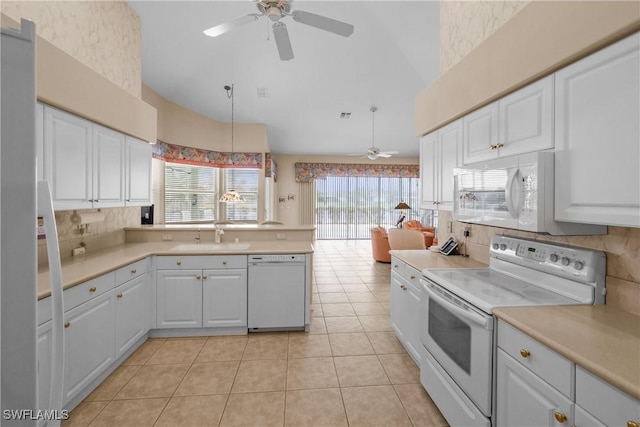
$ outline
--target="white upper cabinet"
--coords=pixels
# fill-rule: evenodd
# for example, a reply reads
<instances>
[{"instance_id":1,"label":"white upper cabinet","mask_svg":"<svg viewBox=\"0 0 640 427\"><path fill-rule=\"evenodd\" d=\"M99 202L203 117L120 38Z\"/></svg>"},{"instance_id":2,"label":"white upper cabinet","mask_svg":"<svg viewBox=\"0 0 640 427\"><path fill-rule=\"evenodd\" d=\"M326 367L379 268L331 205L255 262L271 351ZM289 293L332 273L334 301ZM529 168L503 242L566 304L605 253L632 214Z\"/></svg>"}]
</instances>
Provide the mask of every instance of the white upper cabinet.
<instances>
[{"instance_id":1,"label":"white upper cabinet","mask_svg":"<svg viewBox=\"0 0 640 427\"><path fill-rule=\"evenodd\" d=\"M145 142L129 136L126 137L127 151L126 174L126 206L137 206L150 205L152 197L151 184L152 146Z\"/></svg>"},{"instance_id":2,"label":"white upper cabinet","mask_svg":"<svg viewBox=\"0 0 640 427\"><path fill-rule=\"evenodd\" d=\"M555 137L556 145L555 220L560 221L640 227L640 33L636 33L561 70L556 73L556 118Z\"/></svg>"},{"instance_id":3,"label":"white upper cabinet","mask_svg":"<svg viewBox=\"0 0 640 427\"><path fill-rule=\"evenodd\" d=\"M44 151L42 166L38 160L38 170L50 184L55 210L62 210L151 205L151 146L147 143L76 116L48 106L38 105L38 112L42 112L44 124L41 143L37 140L39 150Z\"/></svg>"},{"instance_id":4,"label":"white upper cabinet","mask_svg":"<svg viewBox=\"0 0 640 427\"><path fill-rule=\"evenodd\" d=\"M97 125L93 125L93 143L94 147L93 172L93 207L114 207L123 205L124 197L124 184L125 176L124 171L125 149L125 139L124 135L110 129Z\"/></svg>"},{"instance_id":5,"label":"white upper cabinet","mask_svg":"<svg viewBox=\"0 0 640 427\"><path fill-rule=\"evenodd\" d=\"M471 113L464 117L464 136L463 163L467 164L491 159L547 149L554 148L553 127L553 76L548 76L525 87L497 101Z\"/></svg>"},{"instance_id":6,"label":"white upper cabinet","mask_svg":"<svg viewBox=\"0 0 640 427\"><path fill-rule=\"evenodd\" d=\"M91 143L92 135L91 123L73 115L51 108L45 107L44 138L44 167L46 179L50 184L55 210L91 208L93 191L92 184L93 147Z\"/></svg>"},{"instance_id":7,"label":"white upper cabinet","mask_svg":"<svg viewBox=\"0 0 640 427\"><path fill-rule=\"evenodd\" d=\"M453 171L460 163L460 153L462 137L462 122L458 120L422 138L420 145L421 202L421 209L452 210L454 190L453 185Z\"/></svg>"}]
</instances>

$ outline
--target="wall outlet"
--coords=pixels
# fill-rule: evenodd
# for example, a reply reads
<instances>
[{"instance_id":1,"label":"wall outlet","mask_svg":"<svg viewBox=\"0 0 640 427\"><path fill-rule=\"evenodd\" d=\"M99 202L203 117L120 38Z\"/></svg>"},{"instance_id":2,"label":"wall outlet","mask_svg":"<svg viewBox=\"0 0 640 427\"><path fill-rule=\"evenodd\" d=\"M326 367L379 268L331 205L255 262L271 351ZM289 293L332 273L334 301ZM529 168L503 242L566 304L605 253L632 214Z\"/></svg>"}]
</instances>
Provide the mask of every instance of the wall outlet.
<instances>
[{"instance_id":1,"label":"wall outlet","mask_svg":"<svg viewBox=\"0 0 640 427\"><path fill-rule=\"evenodd\" d=\"M276 239L279 240L286 240L286 233L276 233Z\"/></svg>"},{"instance_id":2,"label":"wall outlet","mask_svg":"<svg viewBox=\"0 0 640 427\"><path fill-rule=\"evenodd\" d=\"M173 235L171 234L163 234L162 237L162 241L172 241L173 239Z\"/></svg>"},{"instance_id":3,"label":"wall outlet","mask_svg":"<svg viewBox=\"0 0 640 427\"><path fill-rule=\"evenodd\" d=\"M450 234L451 233L453 232L453 223L452 221L448 221L447 226L447 230Z\"/></svg>"},{"instance_id":4,"label":"wall outlet","mask_svg":"<svg viewBox=\"0 0 640 427\"><path fill-rule=\"evenodd\" d=\"M76 256L80 255L85 254L86 250L86 248L84 247L80 247L72 250L72 256Z\"/></svg>"}]
</instances>

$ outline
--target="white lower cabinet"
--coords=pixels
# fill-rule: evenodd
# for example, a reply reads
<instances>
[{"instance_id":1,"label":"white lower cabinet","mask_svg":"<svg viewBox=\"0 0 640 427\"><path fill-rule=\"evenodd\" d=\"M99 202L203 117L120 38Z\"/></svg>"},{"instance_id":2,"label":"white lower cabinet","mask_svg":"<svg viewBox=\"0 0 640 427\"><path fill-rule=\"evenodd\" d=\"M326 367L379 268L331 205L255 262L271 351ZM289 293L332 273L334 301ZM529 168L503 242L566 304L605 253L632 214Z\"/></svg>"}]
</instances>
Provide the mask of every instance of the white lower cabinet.
<instances>
[{"instance_id":1,"label":"white lower cabinet","mask_svg":"<svg viewBox=\"0 0 640 427\"><path fill-rule=\"evenodd\" d=\"M497 349L497 389L496 420L495 425L508 427L525 426L535 427L569 425L573 424L572 416L573 402L567 397L562 394L502 350Z\"/></svg>"},{"instance_id":2,"label":"white lower cabinet","mask_svg":"<svg viewBox=\"0 0 640 427\"><path fill-rule=\"evenodd\" d=\"M144 274L122 284L115 289L116 297L116 311L115 316L116 338L116 359L124 354L140 339L149 331L149 311L150 303L149 280L148 274Z\"/></svg>"},{"instance_id":3,"label":"white lower cabinet","mask_svg":"<svg viewBox=\"0 0 640 427\"><path fill-rule=\"evenodd\" d=\"M79 305L65 313L65 363L63 404L67 403L102 373L110 365L115 361L115 294L112 290Z\"/></svg>"},{"instance_id":4,"label":"white lower cabinet","mask_svg":"<svg viewBox=\"0 0 640 427\"><path fill-rule=\"evenodd\" d=\"M187 256L183 257L167 256L158 257L156 278L157 314L156 325L158 329L173 328L232 327L247 327L247 257L243 255L218 256Z\"/></svg>"},{"instance_id":5,"label":"white lower cabinet","mask_svg":"<svg viewBox=\"0 0 640 427\"><path fill-rule=\"evenodd\" d=\"M391 324L396 336L403 345L416 364L420 366L421 353L420 349L421 345L420 340L420 306L421 294L419 284L419 280L420 276L419 272L396 258L392 256L391 295Z\"/></svg>"},{"instance_id":6,"label":"white lower cabinet","mask_svg":"<svg viewBox=\"0 0 640 427\"><path fill-rule=\"evenodd\" d=\"M42 410L51 409L49 406L51 378L52 330L52 321L50 320L45 323L38 326L37 331L37 342L38 360L37 364L38 374L38 407ZM38 426L46 425L46 420L43 419L38 422Z\"/></svg>"}]
</instances>

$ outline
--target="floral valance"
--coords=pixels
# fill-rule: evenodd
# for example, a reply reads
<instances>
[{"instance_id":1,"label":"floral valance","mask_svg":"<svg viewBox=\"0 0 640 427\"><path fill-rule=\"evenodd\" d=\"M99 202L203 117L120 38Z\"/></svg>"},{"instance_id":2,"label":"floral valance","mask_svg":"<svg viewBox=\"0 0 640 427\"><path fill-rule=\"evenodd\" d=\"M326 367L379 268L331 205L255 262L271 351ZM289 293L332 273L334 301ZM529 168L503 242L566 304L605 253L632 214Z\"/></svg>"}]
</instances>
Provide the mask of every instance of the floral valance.
<instances>
[{"instance_id":1,"label":"floral valance","mask_svg":"<svg viewBox=\"0 0 640 427\"><path fill-rule=\"evenodd\" d=\"M271 153L267 152L266 154L265 152L265 177L273 177L275 182L276 180L277 182L277 164Z\"/></svg>"},{"instance_id":2,"label":"floral valance","mask_svg":"<svg viewBox=\"0 0 640 427\"><path fill-rule=\"evenodd\" d=\"M221 168L262 168L262 153L228 152L220 152L183 146L171 144L158 140L153 147L153 157L167 162L187 164L198 166L205 166Z\"/></svg>"},{"instance_id":3,"label":"floral valance","mask_svg":"<svg viewBox=\"0 0 640 427\"><path fill-rule=\"evenodd\" d=\"M419 165L413 165L370 164L349 164L327 163L295 163L295 176L296 182L304 183L311 182L316 179L324 179L329 176L347 176L360 177L364 176L377 177L398 177L415 178L419 177Z\"/></svg>"}]
</instances>

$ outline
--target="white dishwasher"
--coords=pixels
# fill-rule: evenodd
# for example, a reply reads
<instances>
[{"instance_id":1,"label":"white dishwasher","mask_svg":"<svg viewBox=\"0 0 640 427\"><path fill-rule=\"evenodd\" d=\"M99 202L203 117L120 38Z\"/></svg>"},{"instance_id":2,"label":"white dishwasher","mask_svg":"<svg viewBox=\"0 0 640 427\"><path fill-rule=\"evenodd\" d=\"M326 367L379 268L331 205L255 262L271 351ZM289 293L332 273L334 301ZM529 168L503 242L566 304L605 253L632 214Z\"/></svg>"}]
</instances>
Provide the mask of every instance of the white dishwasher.
<instances>
[{"instance_id":1,"label":"white dishwasher","mask_svg":"<svg viewBox=\"0 0 640 427\"><path fill-rule=\"evenodd\" d=\"M305 298L306 256L302 254L284 254L282 255L249 255L248 260L248 327L251 332L278 330L305 329Z\"/></svg>"}]
</instances>

